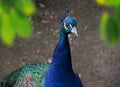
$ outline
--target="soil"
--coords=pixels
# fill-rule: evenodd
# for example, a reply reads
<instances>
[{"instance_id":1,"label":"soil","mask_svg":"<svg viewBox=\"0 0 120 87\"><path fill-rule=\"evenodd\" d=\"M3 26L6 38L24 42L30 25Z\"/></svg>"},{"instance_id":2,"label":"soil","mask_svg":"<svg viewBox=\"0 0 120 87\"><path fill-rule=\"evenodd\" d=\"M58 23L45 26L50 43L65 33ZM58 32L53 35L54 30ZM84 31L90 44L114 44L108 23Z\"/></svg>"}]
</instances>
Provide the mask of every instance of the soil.
<instances>
[{"instance_id":1,"label":"soil","mask_svg":"<svg viewBox=\"0 0 120 87\"><path fill-rule=\"evenodd\" d=\"M13 47L8 47L2 44L0 44L0 81L8 74L12 71L17 69L27 64L42 62L48 61L49 57L50 59L53 53L54 49L54 48L59 38L59 32L60 22L59 17L67 6L68 7L70 8L72 13L72 16L75 17L78 22L78 29L79 37L77 38L72 35L70 37L70 42L72 57L73 65L76 71L80 73L82 82L83 82L84 87L120 87L120 44L113 48L109 47L108 44L100 40L99 33L99 27L100 17L102 13L106 10L107 11L112 12L112 10L105 7L105 8L102 7L97 5L94 1L90 0L53 0L53 2L46 0L45 1L47 2L37 2L38 6L36 11L34 15L33 15L31 19L33 27L33 32L32 36L28 39L25 39L17 38L15 42Z\"/></svg>"}]
</instances>

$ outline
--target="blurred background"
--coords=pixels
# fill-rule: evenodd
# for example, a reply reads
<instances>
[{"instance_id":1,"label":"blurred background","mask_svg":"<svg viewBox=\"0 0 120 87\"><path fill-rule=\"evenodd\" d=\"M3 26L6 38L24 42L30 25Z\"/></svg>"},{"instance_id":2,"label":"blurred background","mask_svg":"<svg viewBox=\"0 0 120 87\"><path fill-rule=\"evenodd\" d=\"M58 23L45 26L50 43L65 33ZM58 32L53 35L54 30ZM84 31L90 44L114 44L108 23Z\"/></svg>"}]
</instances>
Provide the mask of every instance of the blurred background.
<instances>
[{"instance_id":1,"label":"blurred background","mask_svg":"<svg viewBox=\"0 0 120 87\"><path fill-rule=\"evenodd\" d=\"M120 45L119 43L113 47L111 47L105 42L100 39L100 22L101 16L105 11L109 12L110 15L114 14L115 10L112 8L101 6L97 4L94 0L33 0L35 4L36 10L31 5L31 9L34 9L26 12L20 12L22 18L26 18L26 16L30 15L32 16L28 17L29 21L27 21L19 26L20 28L17 32L22 32L21 33L17 33L17 35L12 35L15 33L11 31L5 34L0 34L3 39L0 39L0 83L4 77L12 71L17 69L25 65L33 63L42 62L47 62L49 58L51 58L56 44L59 39L59 35L60 21L59 17L63 12L65 8L70 8L71 10L71 15L76 18L76 19L78 23L78 31L79 37L77 38L71 35L70 38L71 49L73 64L74 67L77 72L80 73L82 82L83 82L84 87L120 87ZM14 23L18 23L18 25L19 25L19 20L14 20ZM0 33L2 32L2 28L0 26ZM28 37L30 38L24 39L22 38ZM29 26L31 26L31 29L29 30ZM25 32L28 34L26 34L22 33ZM24 13L24 16L21 14ZM0 11L2 13L1 8ZM2 26L1 21L0 24ZM12 46L8 46L11 45L12 43ZM16 38L13 37L16 36ZM31 25L29 22L30 21ZM23 31L20 30L22 29ZM114 45L114 40L113 43Z\"/></svg>"}]
</instances>

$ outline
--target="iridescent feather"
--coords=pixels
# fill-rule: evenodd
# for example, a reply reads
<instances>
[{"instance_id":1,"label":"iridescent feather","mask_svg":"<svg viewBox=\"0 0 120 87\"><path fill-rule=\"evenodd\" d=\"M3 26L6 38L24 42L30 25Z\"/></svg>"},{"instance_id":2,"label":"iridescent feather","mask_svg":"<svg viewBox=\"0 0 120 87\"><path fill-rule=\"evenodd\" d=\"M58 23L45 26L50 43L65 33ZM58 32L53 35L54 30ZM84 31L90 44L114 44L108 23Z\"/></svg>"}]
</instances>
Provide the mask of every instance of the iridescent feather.
<instances>
[{"instance_id":1,"label":"iridescent feather","mask_svg":"<svg viewBox=\"0 0 120 87\"><path fill-rule=\"evenodd\" d=\"M6 76L4 80L3 80L1 85L3 86L1 87L42 87L41 84L42 86L42 81L44 78L44 77L48 70L50 66L50 64L46 63L40 63L38 64L34 64L28 65L23 67L18 70L12 72L10 75Z\"/></svg>"}]
</instances>

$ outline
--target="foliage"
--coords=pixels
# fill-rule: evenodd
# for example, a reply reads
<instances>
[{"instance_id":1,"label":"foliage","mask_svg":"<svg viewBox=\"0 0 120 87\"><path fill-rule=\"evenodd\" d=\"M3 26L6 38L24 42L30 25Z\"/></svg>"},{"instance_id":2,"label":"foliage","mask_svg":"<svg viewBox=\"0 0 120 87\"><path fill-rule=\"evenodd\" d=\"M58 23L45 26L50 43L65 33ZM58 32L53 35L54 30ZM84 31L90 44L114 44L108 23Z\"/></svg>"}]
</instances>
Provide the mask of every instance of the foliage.
<instances>
[{"instance_id":1,"label":"foliage","mask_svg":"<svg viewBox=\"0 0 120 87\"><path fill-rule=\"evenodd\" d=\"M35 10L35 7L32 1L33 0L0 0L0 37L4 43L8 45L12 45L14 41L16 36L17 36L21 37L26 38L30 36L32 31L31 29L31 25L28 19L28 16L32 14Z\"/></svg>"},{"instance_id":2,"label":"foliage","mask_svg":"<svg viewBox=\"0 0 120 87\"><path fill-rule=\"evenodd\" d=\"M116 1L112 0L96 0L97 3L101 5L108 6L106 7L111 7L115 9L115 11L113 15L111 15L107 12L105 12L102 14L100 26L100 33L101 39L106 41L112 46L116 45L120 40L120 0L114 0Z\"/></svg>"}]
</instances>

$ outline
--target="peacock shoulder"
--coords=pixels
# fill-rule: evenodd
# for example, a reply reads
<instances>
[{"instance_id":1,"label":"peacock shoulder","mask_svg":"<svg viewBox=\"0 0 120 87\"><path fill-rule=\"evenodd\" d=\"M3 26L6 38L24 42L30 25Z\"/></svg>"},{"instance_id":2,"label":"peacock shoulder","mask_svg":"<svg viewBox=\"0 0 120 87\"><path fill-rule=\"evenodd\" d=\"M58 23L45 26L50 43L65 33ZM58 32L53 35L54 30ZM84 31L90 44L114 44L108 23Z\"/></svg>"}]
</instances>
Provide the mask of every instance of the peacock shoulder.
<instances>
[{"instance_id":1,"label":"peacock shoulder","mask_svg":"<svg viewBox=\"0 0 120 87\"><path fill-rule=\"evenodd\" d=\"M43 79L44 79L44 77L48 70L50 66L50 64L48 63L40 63L36 64L31 64L23 67L17 70L12 72L12 73L5 77L5 78L2 82L2 86L0 87L25 87L29 85L33 87L40 87Z\"/></svg>"}]
</instances>

